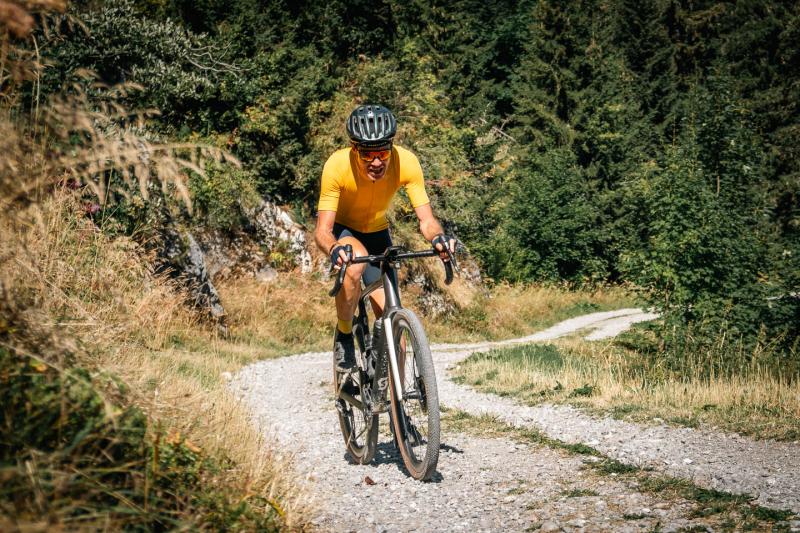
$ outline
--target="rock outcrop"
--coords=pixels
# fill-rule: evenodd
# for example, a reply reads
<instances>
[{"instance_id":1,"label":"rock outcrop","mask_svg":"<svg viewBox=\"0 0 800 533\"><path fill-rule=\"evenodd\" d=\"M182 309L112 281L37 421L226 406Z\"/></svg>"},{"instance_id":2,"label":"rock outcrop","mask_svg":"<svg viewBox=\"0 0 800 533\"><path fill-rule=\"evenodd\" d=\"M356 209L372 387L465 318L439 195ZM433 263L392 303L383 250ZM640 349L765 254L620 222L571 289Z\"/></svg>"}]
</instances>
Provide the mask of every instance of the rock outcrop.
<instances>
[{"instance_id":1,"label":"rock outcrop","mask_svg":"<svg viewBox=\"0 0 800 533\"><path fill-rule=\"evenodd\" d=\"M305 274L312 271L312 257L307 248L306 236L303 227L293 221L290 215L269 200L264 200L248 213L249 223L245 230L234 234L200 228L190 231L183 229L171 219L162 227L158 270L168 273L182 283L195 306L208 312L209 316L224 327L225 311L213 281L218 276L225 277L231 275L251 275L260 282L269 283L277 277L277 269L298 269Z\"/></svg>"},{"instance_id":2,"label":"rock outcrop","mask_svg":"<svg viewBox=\"0 0 800 533\"><path fill-rule=\"evenodd\" d=\"M269 250L280 250L304 273L312 272L312 258L307 248L306 236L304 228L293 221L288 213L276 205L264 199L259 206L247 213L255 231L255 237L259 244Z\"/></svg>"},{"instance_id":3,"label":"rock outcrop","mask_svg":"<svg viewBox=\"0 0 800 533\"><path fill-rule=\"evenodd\" d=\"M225 311L217 291L212 282L207 269L203 251L192 233L173 226L169 226L162 229L161 235L163 239L156 271L165 272L177 279L184 285L194 305L204 310L223 327Z\"/></svg>"}]
</instances>

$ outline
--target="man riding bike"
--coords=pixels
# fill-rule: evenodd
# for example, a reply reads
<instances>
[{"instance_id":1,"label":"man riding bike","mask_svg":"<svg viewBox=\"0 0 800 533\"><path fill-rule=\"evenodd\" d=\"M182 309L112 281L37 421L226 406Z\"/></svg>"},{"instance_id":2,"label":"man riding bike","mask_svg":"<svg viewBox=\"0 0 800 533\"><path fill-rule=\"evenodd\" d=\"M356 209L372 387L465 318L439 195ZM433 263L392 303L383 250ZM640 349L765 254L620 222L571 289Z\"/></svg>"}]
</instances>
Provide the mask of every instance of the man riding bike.
<instances>
[{"instance_id":1,"label":"man riding bike","mask_svg":"<svg viewBox=\"0 0 800 533\"><path fill-rule=\"evenodd\" d=\"M329 157L322 172L315 241L319 249L330 255L333 268L349 261L344 246L351 245L355 257L383 253L392 243L386 213L393 197L401 186L405 188L419 221L421 234L430 242L443 261L449 261L447 250L455 250L455 241L444 237L443 228L434 215L425 189L422 170L417 157L409 151L392 143L397 129L397 122L391 111L381 105L362 105L353 110L345 124L352 146L338 150ZM352 264L347 270L342 288L336 297L337 325L334 343L334 356L337 372L349 372L356 367L354 342L352 332L352 318L361 293L361 277L366 286L380 278L380 267L370 264ZM384 305L384 295L382 289L372 293L371 302L375 316L381 317Z\"/></svg>"}]
</instances>

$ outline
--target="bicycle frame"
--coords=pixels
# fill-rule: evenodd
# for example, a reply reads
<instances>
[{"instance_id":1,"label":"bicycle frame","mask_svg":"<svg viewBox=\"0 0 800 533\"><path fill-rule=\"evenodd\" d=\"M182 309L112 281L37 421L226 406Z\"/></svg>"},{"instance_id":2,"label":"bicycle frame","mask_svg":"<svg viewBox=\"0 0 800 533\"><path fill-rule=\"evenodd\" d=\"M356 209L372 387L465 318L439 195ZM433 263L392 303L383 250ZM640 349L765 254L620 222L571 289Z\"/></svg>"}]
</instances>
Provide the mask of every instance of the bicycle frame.
<instances>
[{"instance_id":1,"label":"bicycle frame","mask_svg":"<svg viewBox=\"0 0 800 533\"><path fill-rule=\"evenodd\" d=\"M394 312L402 307L400 300L399 289L395 283L396 276L391 276L392 271L396 273L396 268L391 258L392 253L400 252L400 247L392 247L387 249L384 255L387 259L381 262L381 278L377 280L364 289L359 302L359 313L366 315L366 305L371 294L380 288L384 290L385 301L382 315L380 319L383 323L382 331L385 338L385 343L389 357L389 367L394 386L395 395L401 395L398 400L402 399L402 386L391 324L391 319ZM382 362L379 354L377 365Z\"/></svg>"},{"instance_id":2,"label":"bicycle frame","mask_svg":"<svg viewBox=\"0 0 800 533\"><path fill-rule=\"evenodd\" d=\"M438 252L433 250L404 252L401 247L389 247L383 254L352 258L352 246L345 246L347 260L342 264L330 296L336 295L342 286L348 265L352 263L380 263L381 278L363 289L358 301L353 327L358 347L358 368L343 374L334 369L334 383L336 387L336 406L345 443L353 459L360 464L368 464L374 456L378 437L378 414L389 411L396 443L406 466L414 479L429 479L436 467L440 440L440 424L437 387L429 345L421 323L413 312L402 307L396 273L401 260L422 257L439 256ZM382 314L375 322L377 331L370 332L368 301L380 287L384 289L385 298ZM451 259L444 262L447 285L452 281L455 261L449 249L444 247ZM413 418L409 420L407 406L424 418L424 434L420 434ZM408 357L412 357L412 382L405 391L403 383L408 377L409 369L405 368ZM413 353L408 353L407 346L410 341ZM387 399L386 389L390 384L391 392ZM421 444L425 448L421 456L418 448ZM433 407L428 411L426 397ZM410 402L423 402L415 407ZM363 416L363 423L356 422ZM398 331L401 339L395 338Z\"/></svg>"},{"instance_id":3,"label":"bicycle frame","mask_svg":"<svg viewBox=\"0 0 800 533\"><path fill-rule=\"evenodd\" d=\"M359 300L359 315L366 317L368 300L371 294L379 288L383 288L385 297L383 312L380 319L383 323L382 332L384 343L389 360L389 370L393 384L391 390L397 402L402 402L404 393L399 368L399 363L395 347L394 334L392 327L392 317L395 312L402 308L399 291L395 281L397 265L401 259L431 256L435 255L434 251L413 252L400 254L401 247L389 247L383 255L384 259L381 263L381 278L377 280L364 289ZM383 352L378 352L376 362L376 374L383 363ZM375 380L379 390L378 401L384 398L385 387L380 386L379 380ZM452 267L449 263L445 263L446 267L448 283L452 278ZM403 416L399 418L403 428L403 433L407 432L406 421ZM357 258L366 262L369 258ZM369 331L368 323L366 323L367 331ZM395 272L395 276L390 275ZM376 346L372 346L374 351Z\"/></svg>"},{"instance_id":4,"label":"bicycle frame","mask_svg":"<svg viewBox=\"0 0 800 533\"><path fill-rule=\"evenodd\" d=\"M366 305L370 294L379 288L383 288L385 297L383 313L381 317L383 334L386 341L387 350L389 357L389 366L394 392L398 401L402 400L402 386L391 324L392 315L402 307L398 288L391 273L396 271L396 266L402 260L416 258L438 256L437 251L431 250L404 252L402 247L394 246L386 249L383 255L370 255L353 258L340 269L334 288L328 293L332 296L336 295L341 288L348 264L370 263L381 262L381 277L363 290L358 306L359 315L366 316ZM449 285L452 281L455 259L448 249L449 261L444 263L446 274L445 282ZM350 404L361 407L361 403L350 395L343 393ZM352 247L348 244L345 249L347 255L352 256ZM368 330L370 325L365 324ZM379 357L378 363L382 362Z\"/></svg>"}]
</instances>

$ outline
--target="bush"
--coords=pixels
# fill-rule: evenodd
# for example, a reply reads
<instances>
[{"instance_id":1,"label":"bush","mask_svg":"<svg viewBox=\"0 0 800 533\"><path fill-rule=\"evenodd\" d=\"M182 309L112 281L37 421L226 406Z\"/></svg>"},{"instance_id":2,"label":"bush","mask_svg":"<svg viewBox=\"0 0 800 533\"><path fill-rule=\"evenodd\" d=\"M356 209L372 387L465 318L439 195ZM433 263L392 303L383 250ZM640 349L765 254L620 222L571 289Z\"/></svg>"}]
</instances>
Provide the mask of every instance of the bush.
<instances>
[{"instance_id":1,"label":"bush","mask_svg":"<svg viewBox=\"0 0 800 533\"><path fill-rule=\"evenodd\" d=\"M25 529L46 517L49 527L72 529L132 529L153 531L190 528L278 530L278 513L264 513L253 506L270 507L262 498L242 502L220 483L224 478L225 467L204 456L199 448L175 435L166 438L158 431L149 430L146 417L141 411L122 402L124 389L110 377L92 375L66 358L64 367L58 368L38 357L1 348L0 354L0 467L4 475L0 494L0 510L8 527Z\"/></svg>"},{"instance_id":2,"label":"bush","mask_svg":"<svg viewBox=\"0 0 800 533\"><path fill-rule=\"evenodd\" d=\"M766 249L750 219L748 206L739 204L735 210L727 208L722 197L716 193L697 157L696 148L689 139L686 145L670 150L660 166L653 170L644 193L648 220L644 229L645 248L625 256L627 275L636 282L650 302L663 312L664 320L662 340L668 359L678 367L699 355L707 362L702 364L709 371L741 367L741 358L735 354L749 353L777 332L779 325L769 320L770 288L760 270L766 263ZM724 346L718 345L724 338Z\"/></svg>"},{"instance_id":3,"label":"bush","mask_svg":"<svg viewBox=\"0 0 800 533\"><path fill-rule=\"evenodd\" d=\"M83 83L82 71L87 70L95 73L101 82L111 85L125 83L140 84L142 91L128 95L128 105L135 108L155 108L170 122L181 125L190 124L200 127L207 125L209 108L223 97L222 92L239 70L225 56L222 44L205 35L193 34L169 19L161 20L140 15L132 0L104 2L100 8L74 14L83 24L63 28L63 32L42 37L46 54L53 65L43 71L42 91L45 95L57 93L64 83Z\"/></svg>"},{"instance_id":4,"label":"bush","mask_svg":"<svg viewBox=\"0 0 800 533\"><path fill-rule=\"evenodd\" d=\"M194 209L194 216L196 221L201 222L212 228L227 231L233 231L240 229L248 224L247 212L257 206L260 200L257 190L253 172L227 165L214 164L207 167L205 175L194 173L190 176L189 187Z\"/></svg>"},{"instance_id":5,"label":"bush","mask_svg":"<svg viewBox=\"0 0 800 533\"><path fill-rule=\"evenodd\" d=\"M509 191L507 202L503 209L496 252L498 259L488 268L496 270L496 275L513 280L545 280L550 281L567 280L578 283L600 279L606 274L606 266L594 251L601 241L595 229L595 216L588 197L580 168L576 164L574 156L569 150L553 149L541 155L533 156L531 162L515 173L514 180L507 184Z\"/></svg>"}]
</instances>

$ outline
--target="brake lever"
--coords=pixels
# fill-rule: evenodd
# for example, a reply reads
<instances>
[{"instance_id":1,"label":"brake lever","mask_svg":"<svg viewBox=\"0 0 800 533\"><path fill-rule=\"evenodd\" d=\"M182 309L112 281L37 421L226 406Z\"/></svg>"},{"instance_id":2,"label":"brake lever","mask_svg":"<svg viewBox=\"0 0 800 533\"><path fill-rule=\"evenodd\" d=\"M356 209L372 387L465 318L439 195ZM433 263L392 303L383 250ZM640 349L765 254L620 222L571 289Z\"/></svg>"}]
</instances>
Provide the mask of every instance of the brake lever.
<instances>
[{"instance_id":1,"label":"brake lever","mask_svg":"<svg viewBox=\"0 0 800 533\"><path fill-rule=\"evenodd\" d=\"M446 285L450 285L452 283L454 275L454 270L456 273L460 273L454 252L451 251L449 246L447 243L443 243L443 246L446 252L448 257L448 261L443 261L445 268L446 273L445 282Z\"/></svg>"},{"instance_id":2,"label":"brake lever","mask_svg":"<svg viewBox=\"0 0 800 533\"><path fill-rule=\"evenodd\" d=\"M344 279L349 262L352 258L352 245L348 244L344 246L346 255L348 260L343 262L338 274L333 288L329 292L329 296L336 296L340 290L343 284ZM330 271L332 272L335 267L333 264Z\"/></svg>"},{"instance_id":3,"label":"brake lever","mask_svg":"<svg viewBox=\"0 0 800 533\"><path fill-rule=\"evenodd\" d=\"M449 262L451 262L454 269L456 273L460 273L460 272L457 261L455 257L455 252L450 250L449 246L445 246L445 250L447 251Z\"/></svg>"},{"instance_id":4,"label":"brake lever","mask_svg":"<svg viewBox=\"0 0 800 533\"><path fill-rule=\"evenodd\" d=\"M446 274L445 279L445 283L446 285L450 285L452 283L453 279L453 267L450 261L446 261L448 262L444 262L445 272Z\"/></svg>"}]
</instances>

